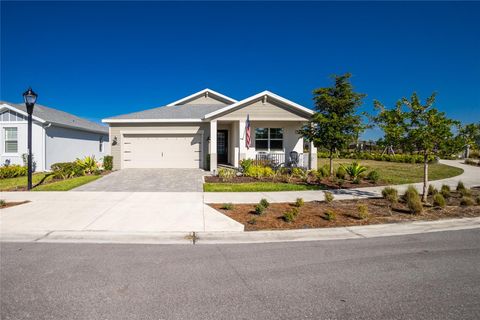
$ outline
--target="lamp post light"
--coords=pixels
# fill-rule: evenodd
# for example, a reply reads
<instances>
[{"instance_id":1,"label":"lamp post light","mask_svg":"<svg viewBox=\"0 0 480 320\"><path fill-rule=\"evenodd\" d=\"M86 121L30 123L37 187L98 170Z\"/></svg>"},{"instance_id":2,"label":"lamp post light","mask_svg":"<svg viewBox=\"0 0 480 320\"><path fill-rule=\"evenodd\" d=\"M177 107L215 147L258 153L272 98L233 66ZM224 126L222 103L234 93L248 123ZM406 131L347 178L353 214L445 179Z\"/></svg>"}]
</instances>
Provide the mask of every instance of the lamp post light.
<instances>
[{"instance_id":1,"label":"lamp post light","mask_svg":"<svg viewBox=\"0 0 480 320\"><path fill-rule=\"evenodd\" d=\"M27 189L30 190L32 189L32 117L34 106L36 102L38 96L30 87L23 95L24 101L27 109L28 117L28 182Z\"/></svg>"}]
</instances>

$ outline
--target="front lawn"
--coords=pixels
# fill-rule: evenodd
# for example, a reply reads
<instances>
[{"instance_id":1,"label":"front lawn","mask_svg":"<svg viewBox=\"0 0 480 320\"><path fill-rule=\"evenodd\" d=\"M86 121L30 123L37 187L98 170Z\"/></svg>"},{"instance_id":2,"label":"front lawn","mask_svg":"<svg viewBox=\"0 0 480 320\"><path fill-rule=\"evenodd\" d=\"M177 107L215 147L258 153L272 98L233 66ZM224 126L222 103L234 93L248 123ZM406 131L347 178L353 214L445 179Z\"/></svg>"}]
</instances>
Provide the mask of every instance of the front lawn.
<instances>
[{"instance_id":1,"label":"front lawn","mask_svg":"<svg viewBox=\"0 0 480 320\"><path fill-rule=\"evenodd\" d=\"M98 179L103 176L99 175L88 175L86 176L82 176L73 178L40 185L34 188L33 191L67 191L88 183Z\"/></svg>"},{"instance_id":2,"label":"front lawn","mask_svg":"<svg viewBox=\"0 0 480 320\"><path fill-rule=\"evenodd\" d=\"M375 170L380 174L380 180L386 184L405 184L421 182L423 181L423 164L396 163L394 162L369 160L357 160L360 164L367 167L368 171ZM463 169L458 168L442 164L429 164L429 181L444 179L456 176L463 173ZM334 167L337 168L342 164L350 164L355 160L349 159L334 159ZM319 158L318 161L318 168L330 164L328 159Z\"/></svg>"},{"instance_id":3,"label":"front lawn","mask_svg":"<svg viewBox=\"0 0 480 320\"><path fill-rule=\"evenodd\" d=\"M64 180L53 180L53 176L49 173L35 173L32 178L34 187L31 191L67 191L77 187L95 180L101 177L101 175L94 175L82 176ZM27 177L25 176L23 177L10 178L4 179L0 179L0 191L19 191L26 190L27 184Z\"/></svg>"},{"instance_id":4,"label":"front lawn","mask_svg":"<svg viewBox=\"0 0 480 320\"><path fill-rule=\"evenodd\" d=\"M256 192L279 191L294 191L315 190L319 190L324 189L323 187L318 185L296 184L281 183L269 182L251 182L247 183L204 183L204 191L207 192Z\"/></svg>"}]
</instances>

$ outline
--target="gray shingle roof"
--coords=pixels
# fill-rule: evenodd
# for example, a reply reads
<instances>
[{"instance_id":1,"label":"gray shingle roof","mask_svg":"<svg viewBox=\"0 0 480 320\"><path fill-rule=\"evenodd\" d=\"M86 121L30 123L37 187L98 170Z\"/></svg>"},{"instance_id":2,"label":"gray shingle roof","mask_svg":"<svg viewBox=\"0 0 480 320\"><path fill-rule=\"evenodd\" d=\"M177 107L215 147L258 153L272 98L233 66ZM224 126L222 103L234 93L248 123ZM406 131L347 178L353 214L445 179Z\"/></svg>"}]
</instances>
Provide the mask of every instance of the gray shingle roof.
<instances>
[{"instance_id":1,"label":"gray shingle roof","mask_svg":"<svg viewBox=\"0 0 480 320\"><path fill-rule=\"evenodd\" d=\"M85 119L63 111L47 107L42 105L36 104L34 108L33 115L41 119L51 123L55 125L64 126L78 129L83 130L96 132L108 134L108 127ZM26 106L22 104L16 104L8 102L0 101L0 104L6 104L25 112L26 112Z\"/></svg>"},{"instance_id":2,"label":"gray shingle roof","mask_svg":"<svg viewBox=\"0 0 480 320\"><path fill-rule=\"evenodd\" d=\"M220 109L226 106L223 104L190 104L186 105L164 106L146 110L122 115L111 117L107 119L181 119L201 119L205 115L209 113Z\"/></svg>"}]
</instances>

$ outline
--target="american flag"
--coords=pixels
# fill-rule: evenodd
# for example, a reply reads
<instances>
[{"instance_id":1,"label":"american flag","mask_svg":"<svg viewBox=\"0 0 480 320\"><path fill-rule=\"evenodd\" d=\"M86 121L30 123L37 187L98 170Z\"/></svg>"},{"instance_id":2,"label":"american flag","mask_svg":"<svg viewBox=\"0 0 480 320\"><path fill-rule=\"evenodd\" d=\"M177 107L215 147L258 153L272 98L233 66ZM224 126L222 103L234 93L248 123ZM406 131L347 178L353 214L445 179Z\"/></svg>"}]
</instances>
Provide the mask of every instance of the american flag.
<instances>
[{"instance_id":1,"label":"american flag","mask_svg":"<svg viewBox=\"0 0 480 320\"><path fill-rule=\"evenodd\" d=\"M246 148L249 149L251 142L251 135L249 115L247 115L247 119L245 124L246 144Z\"/></svg>"}]
</instances>

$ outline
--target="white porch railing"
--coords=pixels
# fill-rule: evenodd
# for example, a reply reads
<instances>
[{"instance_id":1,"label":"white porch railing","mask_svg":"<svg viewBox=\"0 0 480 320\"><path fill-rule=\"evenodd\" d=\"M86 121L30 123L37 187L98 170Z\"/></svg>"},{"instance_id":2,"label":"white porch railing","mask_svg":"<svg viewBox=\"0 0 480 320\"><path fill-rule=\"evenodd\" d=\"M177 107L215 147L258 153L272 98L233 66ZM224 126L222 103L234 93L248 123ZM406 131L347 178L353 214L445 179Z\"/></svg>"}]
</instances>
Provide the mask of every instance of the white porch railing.
<instances>
[{"instance_id":1,"label":"white porch railing","mask_svg":"<svg viewBox=\"0 0 480 320\"><path fill-rule=\"evenodd\" d=\"M308 155L301 153L297 153L299 159L295 159L295 155L291 153L288 154L282 153L256 152L255 163L256 164L268 165L274 167L283 164L286 166L295 166L303 168L308 168Z\"/></svg>"}]
</instances>

